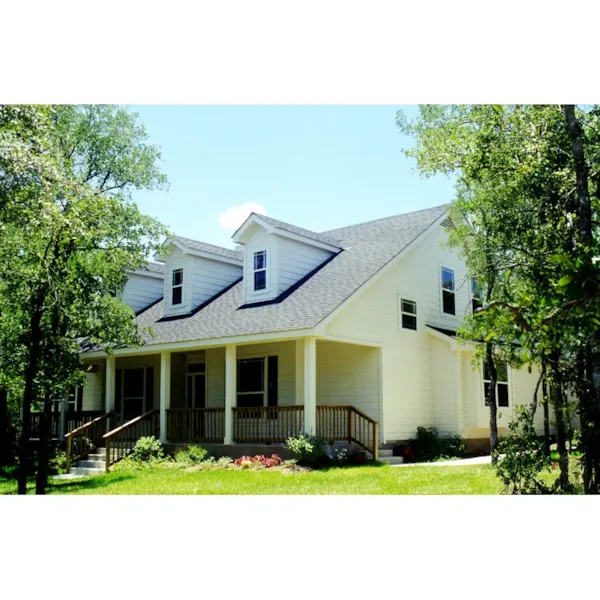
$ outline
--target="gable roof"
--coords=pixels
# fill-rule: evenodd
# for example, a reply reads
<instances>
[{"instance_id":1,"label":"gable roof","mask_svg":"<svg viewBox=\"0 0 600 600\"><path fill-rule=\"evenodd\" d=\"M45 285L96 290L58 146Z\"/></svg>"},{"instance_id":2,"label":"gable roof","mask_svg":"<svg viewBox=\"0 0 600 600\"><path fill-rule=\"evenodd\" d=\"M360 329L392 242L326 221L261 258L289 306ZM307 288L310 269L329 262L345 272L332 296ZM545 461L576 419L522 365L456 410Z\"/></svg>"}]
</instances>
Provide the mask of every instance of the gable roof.
<instances>
[{"instance_id":1,"label":"gable roof","mask_svg":"<svg viewBox=\"0 0 600 600\"><path fill-rule=\"evenodd\" d=\"M244 298L242 281L238 282L206 304L192 315L162 322L164 312L162 300L138 315L136 320L140 326L152 328L157 336L147 338L149 343L156 344L313 328L342 304L412 242L423 233L447 211L447 204L436 207L325 232L326 237L339 236L344 249L325 264L315 270L293 293L263 305L243 308Z\"/></svg>"},{"instance_id":2,"label":"gable roof","mask_svg":"<svg viewBox=\"0 0 600 600\"><path fill-rule=\"evenodd\" d=\"M341 248L340 240L328 235L315 232L286 223L263 215L259 215L255 213L251 213L254 215L260 220L272 226L303 237L339 248Z\"/></svg>"}]
</instances>

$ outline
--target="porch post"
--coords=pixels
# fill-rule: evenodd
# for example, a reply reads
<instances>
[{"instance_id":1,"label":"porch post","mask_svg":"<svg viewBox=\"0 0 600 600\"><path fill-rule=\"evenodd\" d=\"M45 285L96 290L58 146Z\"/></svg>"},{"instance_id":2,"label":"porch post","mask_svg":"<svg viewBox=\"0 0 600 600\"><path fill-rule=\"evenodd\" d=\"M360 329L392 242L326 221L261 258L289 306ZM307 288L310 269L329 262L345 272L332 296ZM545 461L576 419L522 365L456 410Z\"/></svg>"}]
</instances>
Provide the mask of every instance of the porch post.
<instances>
[{"instance_id":1,"label":"porch post","mask_svg":"<svg viewBox=\"0 0 600 600\"><path fill-rule=\"evenodd\" d=\"M106 361L106 378L105 401L105 412L109 412L115 409L115 396L116 374L116 358L113 354L107 356Z\"/></svg>"},{"instance_id":2,"label":"porch post","mask_svg":"<svg viewBox=\"0 0 600 600\"><path fill-rule=\"evenodd\" d=\"M67 400L64 398L60 400L60 410L59 433L59 440L63 442L66 432L66 414Z\"/></svg>"},{"instance_id":3,"label":"porch post","mask_svg":"<svg viewBox=\"0 0 600 600\"><path fill-rule=\"evenodd\" d=\"M295 346L295 405L302 405L304 401L304 338L296 339Z\"/></svg>"},{"instance_id":4,"label":"porch post","mask_svg":"<svg viewBox=\"0 0 600 600\"><path fill-rule=\"evenodd\" d=\"M225 429L224 436L224 445L232 444L233 440L233 408L236 404L237 386L237 375L236 344L228 344L225 348L225 406L224 425Z\"/></svg>"},{"instance_id":5,"label":"porch post","mask_svg":"<svg viewBox=\"0 0 600 600\"><path fill-rule=\"evenodd\" d=\"M316 391L317 387L316 362L316 337L307 337L304 341L304 429L307 434L316 435L316 411L317 395Z\"/></svg>"},{"instance_id":6,"label":"porch post","mask_svg":"<svg viewBox=\"0 0 600 600\"><path fill-rule=\"evenodd\" d=\"M167 440L167 409L170 408L171 371L171 352L161 352L160 373L160 439L164 444Z\"/></svg>"}]
</instances>

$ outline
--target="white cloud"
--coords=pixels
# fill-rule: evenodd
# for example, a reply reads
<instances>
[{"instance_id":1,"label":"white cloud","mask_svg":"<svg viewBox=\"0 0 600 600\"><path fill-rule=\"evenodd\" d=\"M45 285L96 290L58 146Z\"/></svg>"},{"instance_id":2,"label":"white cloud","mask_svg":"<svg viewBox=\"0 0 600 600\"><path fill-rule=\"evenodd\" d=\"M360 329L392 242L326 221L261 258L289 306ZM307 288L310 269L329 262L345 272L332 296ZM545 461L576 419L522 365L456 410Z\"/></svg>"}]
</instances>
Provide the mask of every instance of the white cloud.
<instances>
[{"instance_id":1,"label":"white cloud","mask_svg":"<svg viewBox=\"0 0 600 600\"><path fill-rule=\"evenodd\" d=\"M266 210L263 206L253 202L248 202L241 205L229 207L222 213L218 216L218 221L221 228L234 231L238 229L250 214L252 212L267 215Z\"/></svg>"}]
</instances>

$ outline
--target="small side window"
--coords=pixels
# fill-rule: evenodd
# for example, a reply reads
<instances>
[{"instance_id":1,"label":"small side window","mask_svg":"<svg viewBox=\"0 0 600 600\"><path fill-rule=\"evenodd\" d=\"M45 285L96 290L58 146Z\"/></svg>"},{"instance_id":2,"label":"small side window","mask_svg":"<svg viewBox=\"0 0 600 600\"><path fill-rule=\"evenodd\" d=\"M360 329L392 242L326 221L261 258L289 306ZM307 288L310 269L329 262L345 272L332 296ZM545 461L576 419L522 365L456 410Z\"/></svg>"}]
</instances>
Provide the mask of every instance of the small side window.
<instances>
[{"instance_id":1,"label":"small side window","mask_svg":"<svg viewBox=\"0 0 600 600\"><path fill-rule=\"evenodd\" d=\"M454 315L456 314L455 307L455 278L454 271L442 266L441 271L442 304L442 313Z\"/></svg>"},{"instance_id":2,"label":"small side window","mask_svg":"<svg viewBox=\"0 0 600 600\"><path fill-rule=\"evenodd\" d=\"M482 307L482 299L481 290L477 283L476 279L471 278L470 282L471 282L472 313L474 314L478 308Z\"/></svg>"},{"instance_id":3,"label":"small side window","mask_svg":"<svg viewBox=\"0 0 600 600\"><path fill-rule=\"evenodd\" d=\"M401 297L400 303L401 313L401 324L403 329L417 330L417 305L415 301L408 300Z\"/></svg>"},{"instance_id":4,"label":"small side window","mask_svg":"<svg viewBox=\"0 0 600 600\"><path fill-rule=\"evenodd\" d=\"M177 305L182 304L183 300L183 269L175 269L172 273L172 305Z\"/></svg>"}]
</instances>

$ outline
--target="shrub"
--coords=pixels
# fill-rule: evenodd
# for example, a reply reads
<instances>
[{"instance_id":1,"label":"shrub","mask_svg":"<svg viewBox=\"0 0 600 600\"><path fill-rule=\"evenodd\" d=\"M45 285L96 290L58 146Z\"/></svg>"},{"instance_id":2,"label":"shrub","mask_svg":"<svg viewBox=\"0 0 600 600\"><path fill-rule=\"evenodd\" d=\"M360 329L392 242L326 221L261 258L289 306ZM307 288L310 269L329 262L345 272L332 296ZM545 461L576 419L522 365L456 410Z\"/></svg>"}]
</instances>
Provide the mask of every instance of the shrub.
<instances>
[{"instance_id":1,"label":"shrub","mask_svg":"<svg viewBox=\"0 0 600 600\"><path fill-rule=\"evenodd\" d=\"M60 474L66 472L66 465L67 459L66 454L63 450L56 449L53 454L50 458L48 462L48 470L49 474Z\"/></svg>"},{"instance_id":2,"label":"shrub","mask_svg":"<svg viewBox=\"0 0 600 600\"><path fill-rule=\"evenodd\" d=\"M458 435L440 437L437 427L426 427L418 426L415 439L411 439L406 445L397 448L398 454L404 457L407 462L428 462L443 459L455 458L463 456L466 450L466 446L462 437Z\"/></svg>"},{"instance_id":3,"label":"shrub","mask_svg":"<svg viewBox=\"0 0 600 600\"><path fill-rule=\"evenodd\" d=\"M502 481L505 487L503 493L514 494L535 494L550 493L549 489L539 476L542 471L550 469L551 459L545 454L543 442L537 437L530 410L523 406L517 406L517 417L509 423L509 434L498 441L497 453L503 455L499 460L496 466L497 475Z\"/></svg>"},{"instance_id":4,"label":"shrub","mask_svg":"<svg viewBox=\"0 0 600 600\"><path fill-rule=\"evenodd\" d=\"M199 446L192 445L181 449L176 452L174 457L176 462L188 466L199 464L204 461L208 453L207 450Z\"/></svg>"},{"instance_id":5,"label":"shrub","mask_svg":"<svg viewBox=\"0 0 600 600\"><path fill-rule=\"evenodd\" d=\"M233 464L242 468L270 468L279 466L283 464L283 460L278 455L274 454L269 457L262 455L257 455L253 457L247 456L243 456L235 460Z\"/></svg>"},{"instance_id":6,"label":"shrub","mask_svg":"<svg viewBox=\"0 0 600 600\"><path fill-rule=\"evenodd\" d=\"M300 463L315 463L320 457L324 455L324 449L325 443L323 438L304 433L294 437L290 437L286 441L285 447L292 452Z\"/></svg>"},{"instance_id":7,"label":"shrub","mask_svg":"<svg viewBox=\"0 0 600 600\"><path fill-rule=\"evenodd\" d=\"M136 443L133 449L128 456L131 461L138 462L156 462L164 459L164 452L162 444L158 439L153 436L141 437Z\"/></svg>"}]
</instances>

